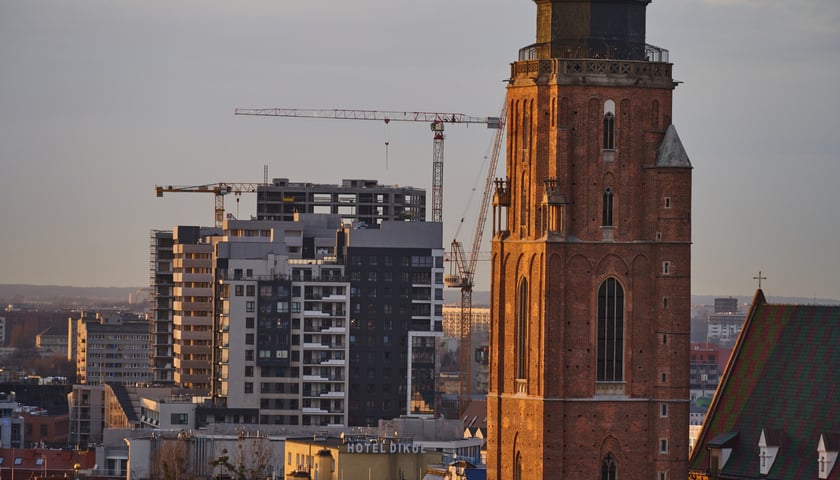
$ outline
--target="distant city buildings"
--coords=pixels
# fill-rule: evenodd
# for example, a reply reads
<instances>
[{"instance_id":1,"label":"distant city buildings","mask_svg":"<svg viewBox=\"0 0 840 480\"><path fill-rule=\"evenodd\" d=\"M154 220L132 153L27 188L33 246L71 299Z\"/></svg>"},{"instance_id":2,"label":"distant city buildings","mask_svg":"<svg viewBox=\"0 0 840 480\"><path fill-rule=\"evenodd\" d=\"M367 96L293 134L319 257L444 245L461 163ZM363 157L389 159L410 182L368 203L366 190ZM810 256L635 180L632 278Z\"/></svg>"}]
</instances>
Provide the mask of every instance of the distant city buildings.
<instances>
[{"instance_id":1,"label":"distant city buildings","mask_svg":"<svg viewBox=\"0 0 840 480\"><path fill-rule=\"evenodd\" d=\"M714 302L714 313L709 314L707 320L707 342L715 344L724 347L731 347L734 343L741 330L746 314L738 312L738 302L736 298L729 297L727 298L716 298Z\"/></svg>"}]
</instances>

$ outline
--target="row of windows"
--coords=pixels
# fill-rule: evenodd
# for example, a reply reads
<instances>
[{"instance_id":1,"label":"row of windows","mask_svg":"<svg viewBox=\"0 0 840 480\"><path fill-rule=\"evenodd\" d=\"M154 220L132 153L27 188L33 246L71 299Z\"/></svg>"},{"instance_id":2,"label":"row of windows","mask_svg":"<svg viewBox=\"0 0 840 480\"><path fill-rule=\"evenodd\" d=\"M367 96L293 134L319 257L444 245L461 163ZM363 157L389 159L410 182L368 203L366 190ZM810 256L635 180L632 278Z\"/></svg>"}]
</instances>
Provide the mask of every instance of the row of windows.
<instances>
[{"instance_id":1,"label":"row of windows","mask_svg":"<svg viewBox=\"0 0 840 480\"><path fill-rule=\"evenodd\" d=\"M383 256L369 255L352 255L349 260L351 265L356 266L368 265L369 266L376 266L380 263L387 267L397 264L403 267L430 268L443 268L443 256L393 256L387 255Z\"/></svg>"}]
</instances>

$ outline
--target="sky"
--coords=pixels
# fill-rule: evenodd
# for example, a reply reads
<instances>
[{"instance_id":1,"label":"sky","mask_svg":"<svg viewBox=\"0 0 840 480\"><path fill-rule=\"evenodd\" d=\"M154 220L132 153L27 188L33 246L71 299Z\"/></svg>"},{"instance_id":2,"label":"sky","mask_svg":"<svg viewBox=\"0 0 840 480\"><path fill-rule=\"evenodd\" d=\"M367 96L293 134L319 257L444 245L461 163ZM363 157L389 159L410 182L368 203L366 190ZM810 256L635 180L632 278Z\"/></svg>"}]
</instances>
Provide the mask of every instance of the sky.
<instances>
[{"instance_id":1,"label":"sky","mask_svg":"<svg viewBox=\"0 0 840 480\"><path fill-rule=\"evenodd\" d=\"M527 0L427 0L423 2L302 0L181 0L0 0L0 283L88 286L148 286L149 231L181 224L213 224L213 195L179 193L156 198L153 186L262 181L265 164L271 178L338 184L345 178L376 179L385 184L431 188L432 135L424 124L234 116L234 108L329 108L453 112L479 116L497 115L503 102L510 61L535 38L535 3ZM840 75L840 2L833 0L655 0L647 7L647 42L669 50L675 81L673 121L693 164L693 209L692 292L701 295L752 295L760 270L767 295L840 299L840 217L836 197L840 166L833 140L837 136ZM471 246L493 133L478 125L447 128L444 158L444 246L454 238ZM255 195L225 198L228 212L241 219L255 214ZM490 289L485 265L479 265L476 290ZM482 250L489 250L489 226Z\"/></svg>"}]
</instances>

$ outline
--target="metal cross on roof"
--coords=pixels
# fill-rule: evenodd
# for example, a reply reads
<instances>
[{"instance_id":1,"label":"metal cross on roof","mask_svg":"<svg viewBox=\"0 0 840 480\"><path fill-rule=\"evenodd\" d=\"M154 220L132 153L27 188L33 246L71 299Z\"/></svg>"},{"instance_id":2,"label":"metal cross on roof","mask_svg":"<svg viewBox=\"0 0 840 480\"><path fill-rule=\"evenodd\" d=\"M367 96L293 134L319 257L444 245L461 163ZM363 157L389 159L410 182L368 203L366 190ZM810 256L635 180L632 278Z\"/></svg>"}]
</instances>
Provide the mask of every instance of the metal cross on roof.
<instances>
[{"instance_id":1,"label":"metal cross on roof","mask_svg":"<svg viewBox=\"0 0 840 480\"><path fill-rule=\"evenodd\" d=\"M761 287L761 281L767 279L767 277L763 276L761 271L759 271L758 274L759 275L752 278L758 281L758 288L760 291Z\"/></svg>"}]
</instances>

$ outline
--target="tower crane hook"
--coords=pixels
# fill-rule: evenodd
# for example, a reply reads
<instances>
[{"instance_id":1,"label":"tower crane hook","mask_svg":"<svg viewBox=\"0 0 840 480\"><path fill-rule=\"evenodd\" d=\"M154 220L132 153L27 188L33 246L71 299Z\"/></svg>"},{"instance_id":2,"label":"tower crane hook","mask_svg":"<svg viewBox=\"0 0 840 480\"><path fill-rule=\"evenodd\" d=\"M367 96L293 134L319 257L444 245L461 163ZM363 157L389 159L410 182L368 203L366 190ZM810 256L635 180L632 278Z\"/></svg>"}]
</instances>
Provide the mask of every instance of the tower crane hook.
<instances>
[{"instance_id":1,"label":"tower crane hook","mask_svg":"<svg viewBox=\"0 0 840 480\"><path fill-rule=\"evenodd\" d=\"M385 126L385 165L386 171L388 168L388 162L389 148L388 150L389 144L389 127L390 119L386 117L384 120Z\"/></svg>"}]
</instances>

